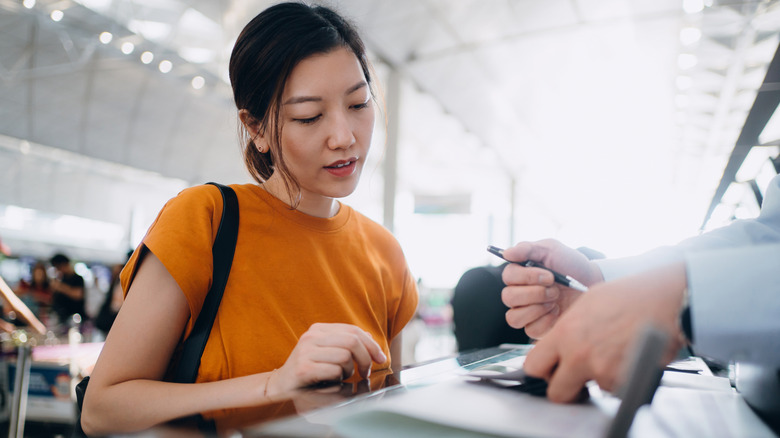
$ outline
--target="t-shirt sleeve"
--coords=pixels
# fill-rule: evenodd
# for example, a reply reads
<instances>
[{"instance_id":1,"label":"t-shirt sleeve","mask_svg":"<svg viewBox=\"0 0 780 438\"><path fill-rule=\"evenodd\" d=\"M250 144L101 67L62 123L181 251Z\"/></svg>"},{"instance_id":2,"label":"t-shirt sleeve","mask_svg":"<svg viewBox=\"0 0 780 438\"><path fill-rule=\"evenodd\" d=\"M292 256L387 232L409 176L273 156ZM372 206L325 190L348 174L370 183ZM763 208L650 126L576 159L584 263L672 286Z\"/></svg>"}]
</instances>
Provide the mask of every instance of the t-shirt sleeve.
<instances>
[{"instance_id":1,"label":"t-shirt sleeve","mask_svg":"<svg viewBox=\"0 0 780 438\"><path fill-rule=\"evenodd\" d=\"M389 318L390 327L388 329L389 339L394 339L409 322L414 316L417 310L418 300L418 293L416 281L407 266L404 273L399 295L395 296L394 303L390 303L391 314Z\"/></svg>"},{"instance_id":2,"label":"t-shirt sleeve","mask_svg":"<svg viewBox=\"0 0 780 438\"><path fill-rule=\"evenodd\" d=\"M135 273L142 262L146 251L151 251L163 264L185 295L192 315L186 331L189 331L200 310L211 285L213 269L212 247L222 212L222 200L217 188L203 185L186 189L166 203L149 229L145 237L124 268L120 278L125 295L129 292Z\"/></svg>"}]
</instances>

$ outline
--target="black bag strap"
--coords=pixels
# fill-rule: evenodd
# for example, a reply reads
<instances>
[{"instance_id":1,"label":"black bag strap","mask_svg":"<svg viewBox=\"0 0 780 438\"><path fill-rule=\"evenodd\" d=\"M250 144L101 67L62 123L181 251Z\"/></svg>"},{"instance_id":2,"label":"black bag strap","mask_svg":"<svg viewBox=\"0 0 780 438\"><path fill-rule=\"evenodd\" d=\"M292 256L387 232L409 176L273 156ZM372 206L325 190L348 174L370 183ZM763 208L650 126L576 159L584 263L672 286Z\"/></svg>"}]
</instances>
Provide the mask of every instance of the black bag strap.
<instances>
[{"instance_id":1,"label":"black bag strap","mask_svg":"<svg viewBox=\"0 0 780 438\"><path fill-rule=\"evenodd\" d=\"M220 190L223 200L223 210L221 220L212 249L213 263L213 274L212 285L205 300L201 311L188 338L184 341L182 352L173 376L173 382L180 383L194 383L197 376L202 354L210 334L230 272L237 240L239 219L238 201L235 193L230 187L212 182L208 182Z\"/></svg>"}]
</instances>

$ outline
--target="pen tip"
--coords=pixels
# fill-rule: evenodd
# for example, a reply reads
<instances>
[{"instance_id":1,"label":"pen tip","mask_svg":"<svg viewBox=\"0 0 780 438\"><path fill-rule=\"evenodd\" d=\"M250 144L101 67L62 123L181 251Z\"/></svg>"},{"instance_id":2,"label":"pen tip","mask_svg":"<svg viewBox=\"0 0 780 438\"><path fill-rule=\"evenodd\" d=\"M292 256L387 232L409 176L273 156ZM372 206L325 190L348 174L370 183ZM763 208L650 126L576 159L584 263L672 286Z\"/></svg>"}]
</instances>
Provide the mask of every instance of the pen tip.
<instances>
[{"instance_id":1,"label":"pen tip","mask_svg":"<svg viewBox=\"0 0 780 438\"><path fill-rule=\"evenodd\" d=\"M499 257L503 258L503 249L497 247L492 245L488 245L487 250L489 252Z\"/></svg>"}]
</instances>

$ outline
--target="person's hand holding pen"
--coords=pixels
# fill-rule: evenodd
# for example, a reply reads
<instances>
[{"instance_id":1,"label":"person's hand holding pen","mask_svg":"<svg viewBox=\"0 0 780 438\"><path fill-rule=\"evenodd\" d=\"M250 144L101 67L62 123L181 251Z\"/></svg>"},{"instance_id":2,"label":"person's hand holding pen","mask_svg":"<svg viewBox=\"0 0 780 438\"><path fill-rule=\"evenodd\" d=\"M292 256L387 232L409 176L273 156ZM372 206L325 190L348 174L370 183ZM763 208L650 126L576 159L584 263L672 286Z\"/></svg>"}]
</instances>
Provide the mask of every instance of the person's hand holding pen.
<instances>
[{"instance_id":1,"label":"person's hand holding pen","mask_svg":"<svg viewBox=\"0 0 780 438\"><path fill-rule=\"evenodd\" d=\"M624 384L631 354L644 328L649 324L669 334L661 365L668 364L675 356L682 344L683 338L680 332L679 315L687 282L684 262L680 262L634 275L594 285L574 303L543 338L539 340L526 357L523 368L528 375L548 380L547 397L553 402L571 402L579 400L583 389L588 381L595 380L602 390L614 391Z\"/></svg>"},{"instance_id":2,"label":"person's hand holding pen","mask_svg":"<svg viewBox=\"0 0 780 438\"><path fill-rule=\"evenodd\" d=\"M502 290L502 300L509 309L506 314L507 323L514 328L524 328L528 336L538 339L550 330L560 315L564 312L581 296L582 292L557 282L552 270L578 280L587 287L603 281L602 274L598 267L577 250L570 248L555 240L548 239L535 242L522 242L510 248L503 250L503 258L511 262L503 271L502 279L507 286ZM519 264L528 261L539 263L542 267L529 267Z\"/></svg>"}]
</instances>

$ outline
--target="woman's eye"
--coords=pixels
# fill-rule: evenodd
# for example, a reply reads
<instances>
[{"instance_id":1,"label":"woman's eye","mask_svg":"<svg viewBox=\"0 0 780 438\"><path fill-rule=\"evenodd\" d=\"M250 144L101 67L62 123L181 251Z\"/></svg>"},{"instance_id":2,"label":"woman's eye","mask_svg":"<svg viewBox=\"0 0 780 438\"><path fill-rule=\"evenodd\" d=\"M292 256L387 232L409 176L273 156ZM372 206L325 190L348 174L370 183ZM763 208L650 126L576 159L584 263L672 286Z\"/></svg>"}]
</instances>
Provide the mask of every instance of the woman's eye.
<instances>
[{"instance_id":1,"label":"woman's eye","mask_svg":"<svg viewBox=\"0 0 780 438\"><path fill-rule=\"evenodd\" d=\"M309 118L298 118L292 119L295 121L302 124L309 124L313 123L319 119L321 115L319 115Z\"/></svg>"},{"instance_id":2,"label":"woman's eye","mask_svg":"<svg viewBox=\"0 0 780 438\"><path fill-rule=\"evenodd\" d=\"M369 103L369 101L368 101L358 104L352 106L353 109L363 109L368 107Z\"/></svg>"}]
</instances>

